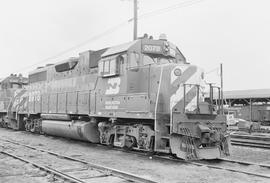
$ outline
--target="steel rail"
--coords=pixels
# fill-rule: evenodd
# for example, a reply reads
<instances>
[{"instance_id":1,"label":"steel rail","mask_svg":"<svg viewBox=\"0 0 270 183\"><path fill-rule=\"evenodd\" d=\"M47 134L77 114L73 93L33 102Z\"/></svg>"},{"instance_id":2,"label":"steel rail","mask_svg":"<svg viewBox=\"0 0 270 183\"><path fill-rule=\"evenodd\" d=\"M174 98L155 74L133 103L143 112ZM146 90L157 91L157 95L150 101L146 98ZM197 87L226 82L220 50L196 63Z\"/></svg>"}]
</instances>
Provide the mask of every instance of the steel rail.
<instances>
[{"instance_id":1,"label":"steel rail","mask_svg":"<svg viewBox=\"0 0 270 183\"><path fill-rule=\"evenodd\" d=\"M152 157L161 160L168 160L174 162L178 162L196 165L197 166L205 166L209 168L216 169L221 169L229 171L241 173L265 178L270 178L270 175L268 175L246 171L239 170L232 168L223 167L219 166L206 164L207 161L197 161L187 161L173 157L156 155L152 155ZM32 149L48 153L55 155L60 156L64 158L76 161L80 161L79 162L88 164L88 162L63 155L60 155L57 153L39 148L19 143L14 141L8 140L5 139L4 141L27 147ZM250 162L246 162L242 161L243 162L232 160L227 159L223 158L225 159L220 159L218 160L224 161L246 165L255 165L263 167L268 168L270 167L270 165L260 164ZM144 152L136 151L127 151L130 153L137 154L135 155L147 156ZM117 151L128 152L125 150L117 148L112 148ZM98 147L107 148L109 147L102 145L101 145ZM0 140L4 140L2 139L0 139Z\"/></svg>"},{"instance_id":2,"label":"steel rail","mask_svg":"<svg viewBox=\"0 0 270 183\"><path fill-rule=\"evenodd\" d=\"M209 168L218 169L225 170L233 172L241 173L249 175L258 176L258 177L269 178L270 180L270 174L268 175L269 174L254 173L249 171L245 171L232 168L222 167L223 166L210 165L206 163L204 163L192 162L192 164L200 166L207 166Z\"/></svg>"},{"instance_id":3,"label":"steel rail","mask_svg":"<svg viewBox=\"0 0 270 183\"><path fill-rule=\"evenodd\" d=\"M216 169L224 170L234 172L241 173L254 176L266 178L270 178L270 175L266 174L256 173L248 171L240 170L232 168L229 168L215 165L211 165L210 166L209 161L187 161L173 157L156 155L152 155L153 158L161 160L168 160L174 162L178 162L190 164L202 167L203 166L205 166L209 168ZM3 140L12 143L30 148L36 150L59 156L63 158L69 159L72 160L83 163L88 164L88 162L63 155L50 151L42 149L12 141L8 140ZM224 158L225 159L220 159L218 160L225 161L234 163L238 163L244 165L255 165L260 166L266 168L270 168L270 165L260 164L249 162L239 161L226 159ZM128 151L130 154L130 152L137 155L146 156L145 153L144 153L137 151ZM122 151L123 152L128 152L121 149L115 148L114 148L114 150ZM121 174L114 174L117 176L121 176ZM107 148L106 146L102 146L103 148ZM98 169L100 165L96 165L98 166L97 169ZM103 170L105 169L101 169L99 170ZM95 164L92 165L95 166ZM141 182L143 181L138 181Z\"/></svg>"},{"instance_id":4,"label":"steel rail","mask_svg":"<svg viewBox=\"0 0 270 183\"><path fill-rule=\"evenodd\" d=\"M51 151L24 144L10 140L4 139L0 139L0 140L4 141L18 145L22 146L38 151L43 152L59 157L81 163L89 166L92 168L100 171L105 172L108 174L122 178L126 180L129 180L134 182L143 183L156 183L158 182L148 179L144 178L134 174L122 171L104 166L92 163L82 160L68 156L64 155Z\"/></svg>"},{"instance_id":5,"label":"steel rail","mask_svg":"<svg viewBox=\"0 0 270 183\"><path fill-rule=\"evenodd\" d=\"M270 165L261 163L255 163L246 161L234 160L229 159L225 158L221 158L218 160L220 160L228 162L236 163L249 166L252 165L258 166L266 168L270 168Z\"/></svg>"},{"instance_id":6,"label":"steel rail","mask_svg":"<svg viewBox=\"0 0 270 183\"><path fill-rule=\"evenodd\" d=\"M270 175L266 174L256 173L248 171L238 170L233 168L229 168L215 165L205 164L208 163L212 163L208 160L204 160L188 161L171 156L164 156L156 155L152 155L153 158L161 160L166 160L174 162L178 162L195 165L198 166L205 166L209 168L215 169L219 169L234 172L241 173L254 176L266 178L270 178ZM253 165L265 168L270 168L270 165L257 163L241 161L227 159L225 158L219 158L221 159L216 159L218 160L226 162L236 163L244 165L249 166ZM132 151L132 153L137 155L146 156L145 153L144 153L137 151ZM116 149L122 151L122 152L124 151L120 149ZM131 152L130 150L129 152Z\"/></svg>"},{"instance_id":7,"label":"steel rail","mask_svg":"<svg viewBox=\"0 0 270 183\"><path fill-rule=\"evenodd\" d=\"M243 139L255 140L264 141L268 141L270 140L270 136L268 135L254 135L240 134L234 133L230 135L232 137L230 138Z\"/></svg>"},{"instance_id":8,"label":"steel rail","mask_svg":"<svg viewBox=\"0 0 270 183\"><path fill-rule=\"evenodd\" d=\"M246 171L239 170L231 168L223 167L214 165L210 165L202 162L208 162L208 164L211 160L210 161L208 160L187 161L173 156L167 156L153 155L150 157L161 160L166 160L174 162L179 162L188 164L192 164L198 166L205 166L209 168L216 169L222 169L228 171L241 173L265 178L270 178L270 175L266 174L257 173ZM253 165L265 168L269 168L270 170L270 165L266 164L249 162L247 161L232 160L225 158L220 158L216 160L219 160L225 162L235 163L243 165L249 166ZM139 151L135 150L137 151L128 151L130 154L130 152L134 154L144 156L149 156L144 153L144 152ZM128 152L127 151L122 149L116 148L113 149L124 152ZM102 147L107 148L107 146L103 146L102 144Z\"/></svg>"},{"instance_id":9,"label":"steel rail","mask_svg":"<svg viewBox=\"0 0 270 183\"><path fill-rule=\"evenodd\" d=\"M172 157L164 157L156 155L152 156L158 159L167 160L175 162L187 163L190 164L202 167L203 166L214 169L217 169L229 171L233 172L246 174L249 175L258 176L256 177L270 178L270 173L269 175L267 174L256 173L248 171L238 170L239 169L229 168L215 165L211 165L210 166L209 161L205 160L191 161L187 161L179 159ZM217 160L225 161L229 162L242 164L245 165L255 165L260 166L266 168L270 168L270 165L259 164L248 162L243 162L231 160L223 159L219 159Z\"/></svg>"},{"instance_id":10,"label":"steel rail","mask_svg":"<svg viewBox=\"0 0 270 183\"><path fill-rule=\"evenodd\" d=\"M0 152L1 153L14 158L15 159L17 159L26 163L28 163L42 170L50 173L51 174L56 175L61 178L65 180L69 181L73 183L86 183L86 182L76 178L77 177L74 177L70 175L64 173L55 169L45 166L40 165L31 161L25 159L15 155L2 150Z\"/></svg>"},{"instance_id":11,"label":"steel rail","mask_svg":"<svg viewBox=\"0 0 270 183\"><path fill-rule=\"evenodd\" d=\"M231 144L236 146L240 146L253 147L257 148L270 149L270 145L264 144L260 144L249 142L244 142L240 141L242 142L235 140L231 140Z\"/></svg>"},{"instance_id":12,"label":"steel rail","mask_svg":"<svg viewBox=\"0 0 270 183\"><path fill-rule=\"evenodd\" d=\"M270 149L270 137L268 136L249 135L237 134L232 134L231 137L231 144L234 145L243 146L252 147L261 148Z\"/></svg>"}]
</instances>

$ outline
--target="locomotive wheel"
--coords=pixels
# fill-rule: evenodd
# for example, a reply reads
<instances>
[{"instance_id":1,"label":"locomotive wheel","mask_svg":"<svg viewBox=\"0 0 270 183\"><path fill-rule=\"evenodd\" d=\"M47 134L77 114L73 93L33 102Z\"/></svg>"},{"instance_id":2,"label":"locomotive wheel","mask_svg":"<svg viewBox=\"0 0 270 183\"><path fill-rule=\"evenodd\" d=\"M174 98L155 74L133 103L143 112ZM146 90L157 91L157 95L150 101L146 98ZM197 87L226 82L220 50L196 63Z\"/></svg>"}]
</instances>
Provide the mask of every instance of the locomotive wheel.
<instances>
[{"instance_id":1,"label":"locomotive wheel","mask_svg":"<svg viewBox=\"0 0 270 183\"><path fill-rule=\"evenodd\" d=\"M150 143L149 148L151 152L154 152L155 138L155 136L151 136L150 141Z\"/></svg>"},{"instance_id":2,"label":"locomotive wheel","mask_svg":"<svg viewBox=\"0 0 270 183\"><path fill-rule=\"evenodd\" d=\"M3 127L3 123L4 121L1 117L0 119L0 127Z\"/></svg>"},{"instance_id":3,"label":"locomotive wheel","mask_svg":"<svg viewBox=\"0 0 270 183\"><path fill-rule=\"evenodd\" d=\"M129 139L132 139L125 142L129 142L127 143L129 144L124 146L126 147L130 150L134 147L138 146L137 145L137 141L135 137L131 136L132 137Z\"/></svg>"},{"instance_id":4,"label":"locomotive wheel","mask_svg":"<svg viewBox=\"0 0 270 183\"><path fill-rule=\"evenodd\" d=\"M25 126L25 131L29 131L28 124L26 121Z\"/></svg>"},{"instance_id":5,"label":"locomotive wheel","mask_svg":"<svg viewBox=\"0 0 270 183\"><path fill-rule=\"evenodd\" d=\"M114 139L114 135L111 135L108 142L109 143L108 146L113 147Z\"/></svg>"}]
</instances>

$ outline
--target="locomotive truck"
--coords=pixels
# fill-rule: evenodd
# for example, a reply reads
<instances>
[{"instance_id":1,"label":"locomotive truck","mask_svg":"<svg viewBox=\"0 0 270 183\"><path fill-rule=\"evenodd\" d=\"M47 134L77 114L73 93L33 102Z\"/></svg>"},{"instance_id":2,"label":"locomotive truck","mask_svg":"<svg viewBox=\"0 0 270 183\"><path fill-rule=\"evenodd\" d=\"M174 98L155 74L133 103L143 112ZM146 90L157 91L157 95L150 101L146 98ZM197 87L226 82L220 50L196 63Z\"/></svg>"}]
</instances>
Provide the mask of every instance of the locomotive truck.
<instances>
[{"instance_id":1,"label":"locomotive truck","mask_svg":"<svg viewBox=\"0 0 270 183\"><path fill-rule=\"evenodd\" d=\"M214 111L213 104L204 101L204 90L207 86L205 83L203 70L197 66L189 64L179 49L162 35L159 39L155 40L151 37L146 36L131 42L95 51L91 50L80 53L78 57L73 57L61 62L40 67L29 73L29 83L26 87L15 92L5 112L1 112L1 121L11 128L87 141L94 143L98 143L136 150L166 153L171 153L182 159L213 159L229 155L229 137L226 131L226 120L225 116ZM210 92L213 88L210 84Z\"/></svg>"}]
</instances>

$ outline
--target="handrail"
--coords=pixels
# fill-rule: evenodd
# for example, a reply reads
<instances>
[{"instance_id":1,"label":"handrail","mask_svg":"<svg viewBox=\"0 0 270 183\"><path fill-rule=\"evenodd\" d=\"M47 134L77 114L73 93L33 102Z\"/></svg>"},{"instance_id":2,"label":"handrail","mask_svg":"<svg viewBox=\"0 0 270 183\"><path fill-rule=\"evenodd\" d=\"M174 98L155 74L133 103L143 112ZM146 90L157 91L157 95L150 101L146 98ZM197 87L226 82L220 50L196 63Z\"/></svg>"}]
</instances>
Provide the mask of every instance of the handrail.
<instances>
[{"instance_id":1,"label":"handrail","mask_svg":"<svg viewBox=\"0 0 270 183\"><path fill-rule=\"evenodd\" d=\"M196 86L196 98L197 96L196 103L196 113L198 114L200 113L199 102L199 95L200 85L198 84L190 84L184 83L183 86L184 91L183 92L183 113L186 113L185 109L186 107L186 86Z\"/></svg>"}]
</instances>

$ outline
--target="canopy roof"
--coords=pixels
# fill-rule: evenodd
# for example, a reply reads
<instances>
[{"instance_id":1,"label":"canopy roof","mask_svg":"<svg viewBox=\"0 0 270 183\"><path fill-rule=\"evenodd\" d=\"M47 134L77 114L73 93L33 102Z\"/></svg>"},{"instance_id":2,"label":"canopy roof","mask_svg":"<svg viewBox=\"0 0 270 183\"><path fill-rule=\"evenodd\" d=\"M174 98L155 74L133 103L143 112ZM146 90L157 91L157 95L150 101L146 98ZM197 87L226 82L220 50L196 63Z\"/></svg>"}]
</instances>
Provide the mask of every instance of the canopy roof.
<instances>
[{"instance_id":1,"label":"canopy roof","mask_svg":"<svg viewBox=\"0 0 270 183\"><path fill-rule=\"evenodd\" d=\"M229 104L232 105L238 104L249 105L251 100L253 104L254 103L259 102L263 102L267 103L270 102L270 89L252 89L250 90L243 90L225 91L223 92L223 96L224 102ZM214 93L213 99L216 100L218 99L218 93ZM208 97L205 98L208 100L209 100L209 94Z\"/></svg>"},{"instance_id":2,"label":"canopy roof","mask_svg":"<svg viewBox=\"0 0 270 183\"><path fill-rule=\"evenodd\" d=\"M228 91L224 91L223 96L224 99L248 99L265 98L270 98L270 89L255 89L251 90L240 90ZM215 100L217 98L219 97L216 95L214 95Z\"/></svg>"}]
</instances>

